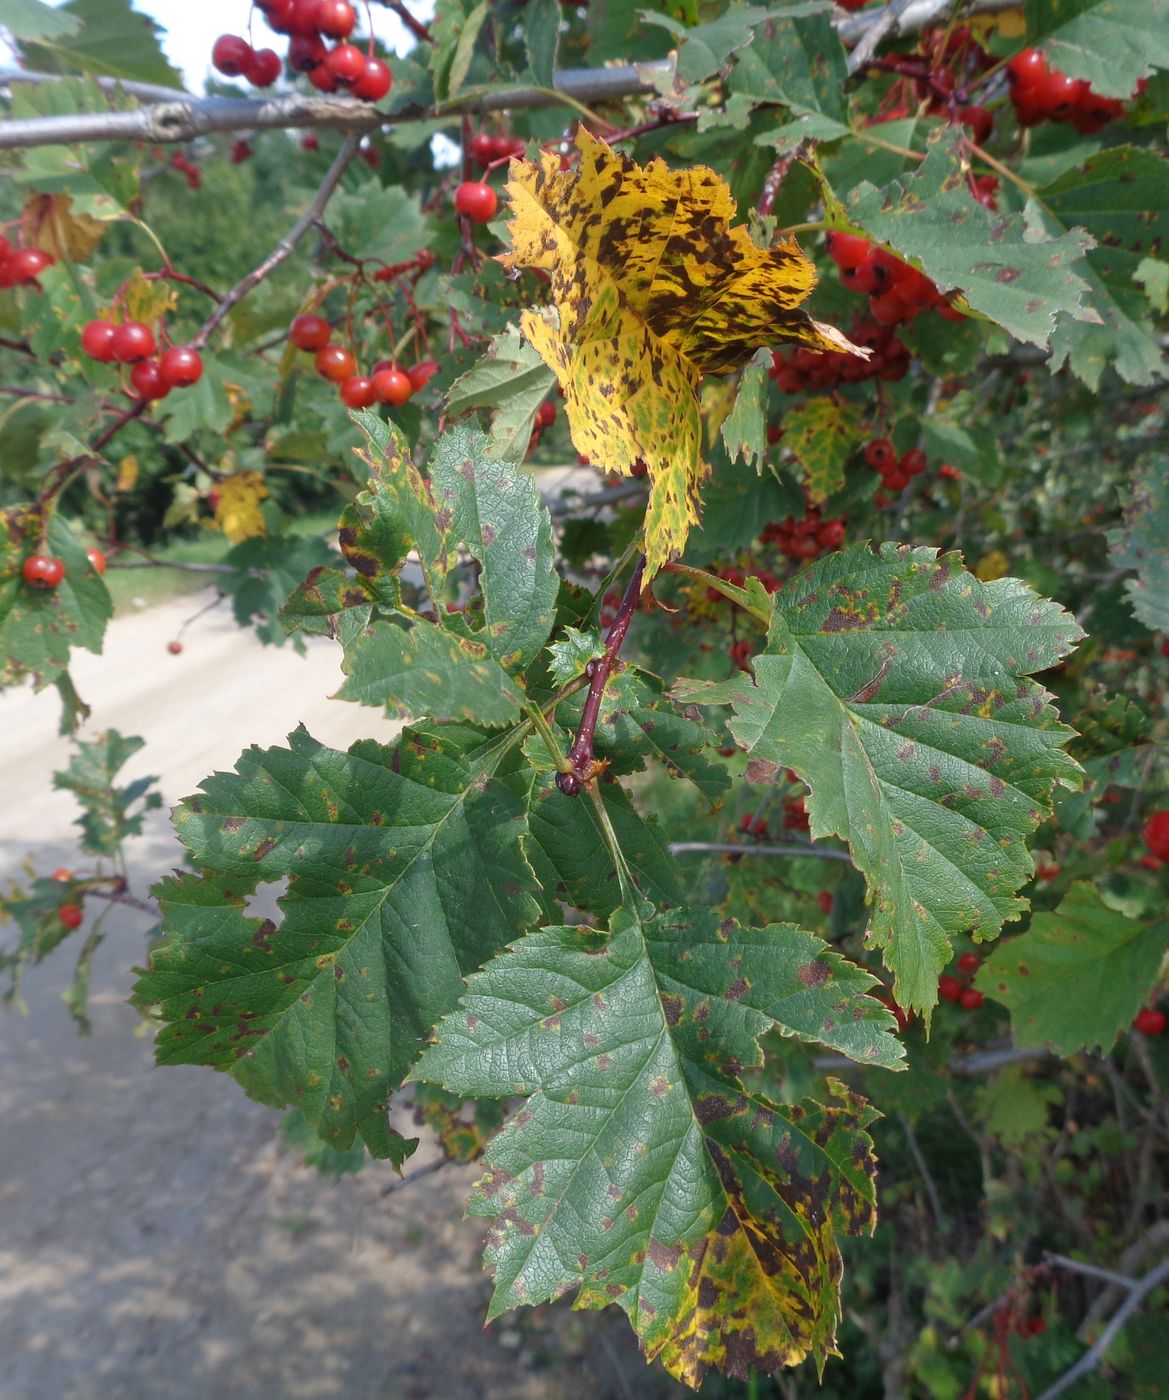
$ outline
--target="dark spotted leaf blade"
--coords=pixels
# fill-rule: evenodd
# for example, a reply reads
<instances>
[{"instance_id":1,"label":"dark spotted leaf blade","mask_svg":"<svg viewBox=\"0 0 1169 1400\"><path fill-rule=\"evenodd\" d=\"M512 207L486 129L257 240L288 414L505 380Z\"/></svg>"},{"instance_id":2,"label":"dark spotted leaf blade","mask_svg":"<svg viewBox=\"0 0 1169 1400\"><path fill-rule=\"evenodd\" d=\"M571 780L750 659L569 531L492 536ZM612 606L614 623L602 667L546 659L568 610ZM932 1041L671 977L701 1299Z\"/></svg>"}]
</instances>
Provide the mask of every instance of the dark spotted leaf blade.
<instances>
[{"instance_id":1,"label":"dark spotted leaf blade","mask_svg":"<svg viewBox=\"0 0 1169 1400\"><path fill-rule=\"evenodd\" d=\"M443 1021L413 1075L465 1095L530 1095L486 1154L487 1173L470 1200L469 1213L491 1220L486 1254L497 1284L489 1315L578 1290L578 1306L599 1308L615 1302L627 1312L648 1356L693 1386L712 1368L745 1379L752 1368L764 1373L831 1352L840 1312L838 1235L866 1232L875 1224L869 1108L843 1085L830 1081L827 1104L775 1105L743 1090L738 1074L761 1061L758 1039L769 1028L832 1045L868 1063L895 1065L900 1051L882 1007L864 994L873 979L791 924L750 930L705 911L681 911L643 922L622 910L609 934L578 928L549 928L530 934L470 980L462 1006Z\"/></svg>"},{"instance_id":2,"label":"dark spotted leaf blade","mask_svg":"<svg viewBox=\"0 0 1169 1400\"><path fill-rule=\"evenodd\" d=\"M1010 1008L1013 1041L1021 1047L1048 1047L1064 1057L1083 1050L1107 1053L1152 994L1169 939L1169 918L1147 921L1130 918L1105 904L1095 886L1083 881L1072 886L1056 910L1034 914L1028 932L999 946L981 967L975 983L986 996Z\"/></svg>"},{"instance_id":3,"label":"dark spotted leaf blade","mask_svg":"<svg viewBox=\"0 0 1169 1400\"><path fill-rule=\"evenodd\" d=\"M950 958L951 936L966 931L987 939L1027 907L1015 893L1034 872L1025 839L1050 810L1053 787L1079 785L1080 767L1061 749L1073 732L1060 724L1045 690L1027 677L1058 663L1082 635L1073 618L1014 579L980 583L955 556L885 543L876 555L859 545L809 567L776 595L766 650L753 661L755 678L727 683L710 697L734 703L733 732L753 758L794 770L812 789L806 801L813 837L842 836L868 883L871 941L884 949L901 1005L927 1010L937 1001L937 977Z\"/></svg>"},{"instance_id":4,"label":"dark spotted leaf blade","mask_svg":"<svg viewBox=\"0 0 1169 1400\"><path fill-rule=\"evenodd\" d=\"M1024 0L1027 42L1041 47L1053 67L1070 76L1087 80L1100 96L1125 99L1131 96L1139 80L1151 76L1156 68L1169 68L1169 31L1162 8L1149 0Z\"/></svg>"},{"instance_id":5,"label":"dark spotted leaf blade","mask_svg":"<svg viewBox=\"0 0 1169 1400\"><path fill-rule=\"evenodd\" d=\"M524 824L522 805L503 784L490 780L507 748L463 727L407 730L392 747L362 740L345 753L327 749L298 729L284 748L246 750L233 773L217 773L175 811L178 833L202 874L178 874L157 886L165 936L135 988L135 1001L157 1006L163 1023L156 1049L159 1064L201 1063L230 1073L252 1097L270 1105L299 1107L325 1141L346 1149L358 1134L376 1156L401 1155L385 1123L388 1100L440 1016L455 1006L466 976L537 919L534 877L519 848ZM257 886L288 880L275 918L257 917L248 907Z\"/></svg>"}]
</instances>

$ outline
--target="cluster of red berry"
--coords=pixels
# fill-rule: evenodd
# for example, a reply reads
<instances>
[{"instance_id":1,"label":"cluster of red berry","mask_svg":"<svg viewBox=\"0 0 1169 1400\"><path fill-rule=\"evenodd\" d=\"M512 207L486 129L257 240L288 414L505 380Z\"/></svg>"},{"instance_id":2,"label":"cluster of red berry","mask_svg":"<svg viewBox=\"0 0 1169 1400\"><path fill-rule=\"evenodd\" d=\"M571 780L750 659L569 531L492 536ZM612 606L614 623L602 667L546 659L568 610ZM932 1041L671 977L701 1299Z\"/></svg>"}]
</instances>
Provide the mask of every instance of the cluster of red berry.
<instances>
[{"instance_id":1,"label":"cluster of red berry","mask_svg":"<svg viewBox=\"0 0 1169 1400\"><path fill-rule=\"evenodd\" d=\"M983 993L970 985L970 979L980 966L981 959L974 953L968 952L960 955L957 961L958 976L944 974L939 977L938 988L939 995L942 1000L958 1004L968 1010L976 1010L982 1007L985 999Z\"/></svg>"},{"instance_id":2,"label":"cluster of red berry","mask_svg":"<svg viewBox=\"0 0 1169 1400\"><path fill-rule=\"evenodd\" d=\"M868 360L846 352L817 352L804 348L774 352L770 374L780 392L795 394L807 389L818 390L835 389L840 383L858 383L876 379L886 382L896 382L907 374L910 356L908 350L892 330L865 317L854 321L848 337L856 344L873 352Z\"/></svg>"},{"instance_id":3,"label":"cluster of red berry","mask_svg":"<svg viewBox=\"0 0 1169 1400\"><path fill-rule=\"evenodd\" d=\"M827 236L827 251L838 268L843 285L869 296L871 317L881 326L892 326L911 320L926 309L935 308L948 319L961 320L962 315L950 306L931 279L884 248L873 244L863 237L832 230Z\"/></svg>"},{"instance_id":4,"label":"cluster of red berry","mask_svg":"<svg viewBox=\"0 0 1169 1400\"><path fill-rule=\"evenodd\" d=\"M1104 98L1094 93L1086 80L1071 78L1050 66L1039 49L1027 48L1015 56L1007 66L1011 97L1020 126L1035 126L1047 120L1072 124L1082 135L1099 131L1124 112L1122 100ZM1132 96L1138 96L1144 91L1145 83L1142 79Z\"/></svg>"},{"instance_id":5,"label":"cluster of red berry","mask_svg":"<svg viewBox=\"0 0 1169 1400\"><path fill-rule=\"evenodd\" d=\"M58 557L41 552L37 552L26 557L22 564L22 577L25 583L36 589L55 590L64 579L66 572L64 562ZM87 557L92 567L99 576L105 575L107 564L106 555L97 547L89 547L87 551Z\"/></svg>"},{"instance_id":6,"label":"cluster of red berry","mask_svg":"<svg viewBox=\"0 0 1169 1400\"><path fill-rule=\"evenodd\" d=\"M922 473L928 464L925 453L919 449L909 449L899 458L891 441L885 438L871 440L864 448L865 462L880 475L885 489L892 491L904 489L912 478Z\"/></svg>"},{"instance_id":7,"label":"cluster of red berry","mask_svg":"<svg viewBox=\"0 0 1169 1400\"><path fill-rule=\"evenodd\" d=\"M365 409L379 403L397 407L405 403L429 381L440 367L433 359L423 360L404 370L393 360L378 360L368 376L358 374L355 356L349 349L331 341L332 330L328 321L320 316L307 314L294 318L289 331L289 338L297 348L315 354L315 368L322 377L338 385L339 396L348 408Z\"/></svg>"},{"instance_id":8,"label":"cluster of red berry","mask_svg":"<svg viewBox=\"0 0 1169 1400\"><path fill-rule=\"evenodd\" d=\"M846 531L844 517L834 517L823 519L818 507L808 506L803 518L787 517L783 521L768 523L760 533L761 543L775 545L781 555L792 560L813 560L823 553L839 549L844 542Z\"/></svg>"},{"instance_id":9,"label":"cluster of red berry","mask_svg":"<svg viewBox=\"0 0 1169 1400\"><path fill-rule=\"evenodd\" d=\"M287 63L294 72L304 72L315 89L329 93L343 90L360 99L375 103L387 95L393 83L390 67L371 52L365 54L348 40L356 25L356 12L348 0L255 0L273 32L289 36ZM220 35L212 49L213 66L226 77L243 77L255 87L269 87L279 76L283 68L278 54L270 48L256 50L245 39L232 35Z\"/></svg>"},{"instance_id":10,"label":"cluster of red berry","mask_svg":"<svg viewBox=\"0 0 1169 1400\"><path fill-rule=\"evenodd\" d=\"M1169 862L1169 810L1160 810L1152 813L1145 822L1143 830L1143 838L1148 854L1141 858L1141 864L1150 869L1159 869L1162 863Z\"/></svg>"},{"instance_id":11,"label":"cluster of red berry","mask_svg":"<svg viewBox=\"0 0 1169 1400\"><path fill-rule=\"evenodd\" d=\"M130 382L139 399L162 400L174 389L189 388L199 381L203 372L203 363L199 351L190 346L171 346L155 361L156 339L150 328L141 322L127 321L118 324L101 320L87 322L81 333L82 350L92 359L99 362L131 365Z\"/></svg>"},{"instance_id":12,"label":"cluster of red berry","mask_svg":"<svg viewBox=\"0 0 1169 1400\"><path fill-rule=\"evenodd\" d=\"M26 285L35 285L40 274L55 262L53 255L37 247L13 247L7 238L0 235L0 289Z\"/></svg>"},{"instance_id":13,"label":"cluster of red berry","mask_svg":"<svg viewBox=\"0 0 1169 1400\"><path fill-rule=\"evenodd\" d=\"M522 159L525 153L525 144L522 138L501 133L493 133L481 130L472 135L468 148L471 158L484 169L513 158Z\"/></svg>"}]
</instances>

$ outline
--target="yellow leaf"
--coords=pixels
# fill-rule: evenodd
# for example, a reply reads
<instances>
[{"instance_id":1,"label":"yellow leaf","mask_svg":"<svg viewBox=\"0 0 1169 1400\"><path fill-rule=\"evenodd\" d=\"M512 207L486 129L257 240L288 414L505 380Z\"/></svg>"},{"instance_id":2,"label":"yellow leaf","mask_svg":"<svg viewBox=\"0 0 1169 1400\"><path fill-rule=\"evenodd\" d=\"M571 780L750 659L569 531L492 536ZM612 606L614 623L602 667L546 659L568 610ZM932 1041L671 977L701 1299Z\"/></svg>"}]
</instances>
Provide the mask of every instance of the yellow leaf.
<instances>
[{"instance_id":1,"label":"yellow leaf","mask_svg":"<svg viewBox=\"0 0 1169 1400\"><path fill-rule=\"evenodd\" d=\"M658 158L641 167L582 130L578 134L580 170L561 171L559 155L546 153L539 164L514 162L508 188L512 210L512 251L499 259L507 268L534 267L550 274L551 307L523 313L522 332L558 377L576 450L604 469L630 475L639 459L647 465L652 487L644 523L648 578L682 549L698 514L700 483L709 470L703 460L698 385L703 374L728 372L746 363L757 349L784 341L866 355L833 328L814 321L800 307L816 283L815 269L791 238L760 249L742 226L732 226L738 209L724 181L706 166L672 171Z\"/></svg>"},{"instance_id":2,"label":"yellow leaf","mask_svg":"<svg viewBox=\"0 0 1169 1400\"><path fill-rule=\"evenodd\" d=\"M225 477L217 485L218 496L215 506L215 521L229 541L236 543L265 533L265 525L259 503L269 495L262 476L258 471L248 470Z\"/></svg>"},{"instance_id":3,"label":"yellow leaf","mask_svg":"<svg viewBox=\"0 0 1169 1400\"><path fill-rule=\"evenodd\" d=\"M825 396L816 396L808 399L797 409L786 415L783 424L783 445L791 451L804 472L808 499L817 506L845 485L845 463L863 438L861 415L856 405Z\"/></svg>"},{"instance_id":4,"label":"yellow leaf","mask_svg":"<svg viewBox=\"0 0 1169 1400\"><path fill-rule=\"evenodd\" d=\"M88 215L71 213L72 199L67 195L33 194L26 200L21 213L21 226L25 243L51 253L57 260L84 261L93 253L105 229L103 222Z\"/></svg>"},{"instance_id":5,"label":"yellow leaf","mask_svg":"<svg viewBox=\"0 0 1169 1400\"><path fill-rule=\"evenodd\" d=\"M119 462L115 487L115 492L120 493L132 492L137 484L140 472L140 466L137 456L131 453L127 455Z\"/></svg>"},{"instance_id":6,"label":"yellow leaf","mask_svg":"<svg viewBox=\"0 0 1169 1400\"><path fill-rule=\"evenodd\" d=\"M125 288L124 303L125 319L151 325L164 315L177 307L177 296L173 288L162 279L148 280L141 269L136 269Z\"/></svg>"},{"instance_id":7,"label":"yellow leaf","mask_svg":"<svg viewBox=\"0 0 1169 1400\"><path fill-rule=\"evenodd\" d=\"M989 553L979 560L974 569L976 577L983 582L989 582L1005 576L1010 571L1010 561L1002 551L994 550Z\"/></svg>"}]
</instances>

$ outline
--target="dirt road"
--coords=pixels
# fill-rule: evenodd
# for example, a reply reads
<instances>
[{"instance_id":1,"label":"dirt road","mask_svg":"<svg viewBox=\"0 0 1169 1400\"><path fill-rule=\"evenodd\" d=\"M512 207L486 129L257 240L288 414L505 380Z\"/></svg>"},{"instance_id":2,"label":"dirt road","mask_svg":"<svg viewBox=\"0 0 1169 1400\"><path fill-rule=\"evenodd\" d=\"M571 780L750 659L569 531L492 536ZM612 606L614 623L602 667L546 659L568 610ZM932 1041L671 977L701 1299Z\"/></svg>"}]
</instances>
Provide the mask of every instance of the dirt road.
<instances>
[{"instance_id":1,"label":"dirt road","mask_svg":"<svg viewBox=\"0 0 1169 1400\"><path fill-rule=\"evenodd\" d=\"M378 1163L354 1177L324 1180L275 1139L276 1114L245 1099L234 1083L205 1069L154 1069L150 1046L125 1000L149 920L121 910L96 961L92 1003L93 1035L79 1039L61 998L73 965L68 948L25 979L28 1018L0 1011L0 1400L333 1400L389 1400L660 1396L676 1390L641 1364L623 1318L540 1308L481 1328L489 1286L479 1267L481 1228L459 1218L475 1169L450 1167L386 1198L380 1192L394 1175ZM169 656L165 645L200 602L188 598L113 623L103 658L81 654L74 674L94 712L88 732L110 727L148 739L125 774L158 773L167 808L215 769L228 769L248 743L276 744L301 720L324 742L343 746L360 736L388 737L393 730L376 712L326 699L341 681L336 647L322 642L304 659L262 646L218 611L189 628L180 657ZM29 853L42 873L76 854L69 837L76 804L48 786L48 773L66 763L70 746L57 736L57 696L21 690L0 696L0 879L11 878ZM176 861L166 812L155 813L129 854L137 893ZM425 1141L411 1166L435 1155Z\"/></svg>"}]
</instances>

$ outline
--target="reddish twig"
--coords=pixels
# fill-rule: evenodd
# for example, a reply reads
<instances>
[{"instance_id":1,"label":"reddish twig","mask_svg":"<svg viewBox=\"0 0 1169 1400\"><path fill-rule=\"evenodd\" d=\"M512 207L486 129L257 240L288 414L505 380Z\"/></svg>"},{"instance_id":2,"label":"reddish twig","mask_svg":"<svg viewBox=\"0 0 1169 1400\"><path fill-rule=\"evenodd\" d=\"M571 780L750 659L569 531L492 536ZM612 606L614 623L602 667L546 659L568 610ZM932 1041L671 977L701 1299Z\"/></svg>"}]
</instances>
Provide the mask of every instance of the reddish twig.
<instances>
[{"instance_id":1,"label":"reddish twig","mask_svg":"<svg viewBox=\"0 0 1169 1400\"><path fill-rule=\"evenodd\" d=\"M616 616L605 638L605 651L602 656L591 661L586 668L589 685L577 734L568 754L569 769L557 774L556 783L561 792L569 796L577 796L585 783L595 778L600 770L593 753L594 738L605 686L620 652L634 614L640 602L646 559L642 556L627 587Z\"/></svg>"},{"instance_id":2,"label":"reddish twig","mask_svg":"<svg viewBox=\"0 0 1169 1400\"><path fill-rule=\"evenodd\" d=\"M421 42L432 43L432 37L428 27L412 15L400 0L380 0L383 5L397 16L413 36Z\"/></svg>"},{"instance_id":3,"label":"reddish twig","mask_svg":"<svg viewBox=\"0 0 1169 1400\"><path fill-rule=\"evenodd\" d=\"M360 140L359 135L351 134L340 149L308 208L274 248L258 265L227 292L190 343L193 348L202 349L230 311L287 259L305 236L319 221L330 198L337 188L346 169L358 151Z\"/></svg>"}]
</instances>

